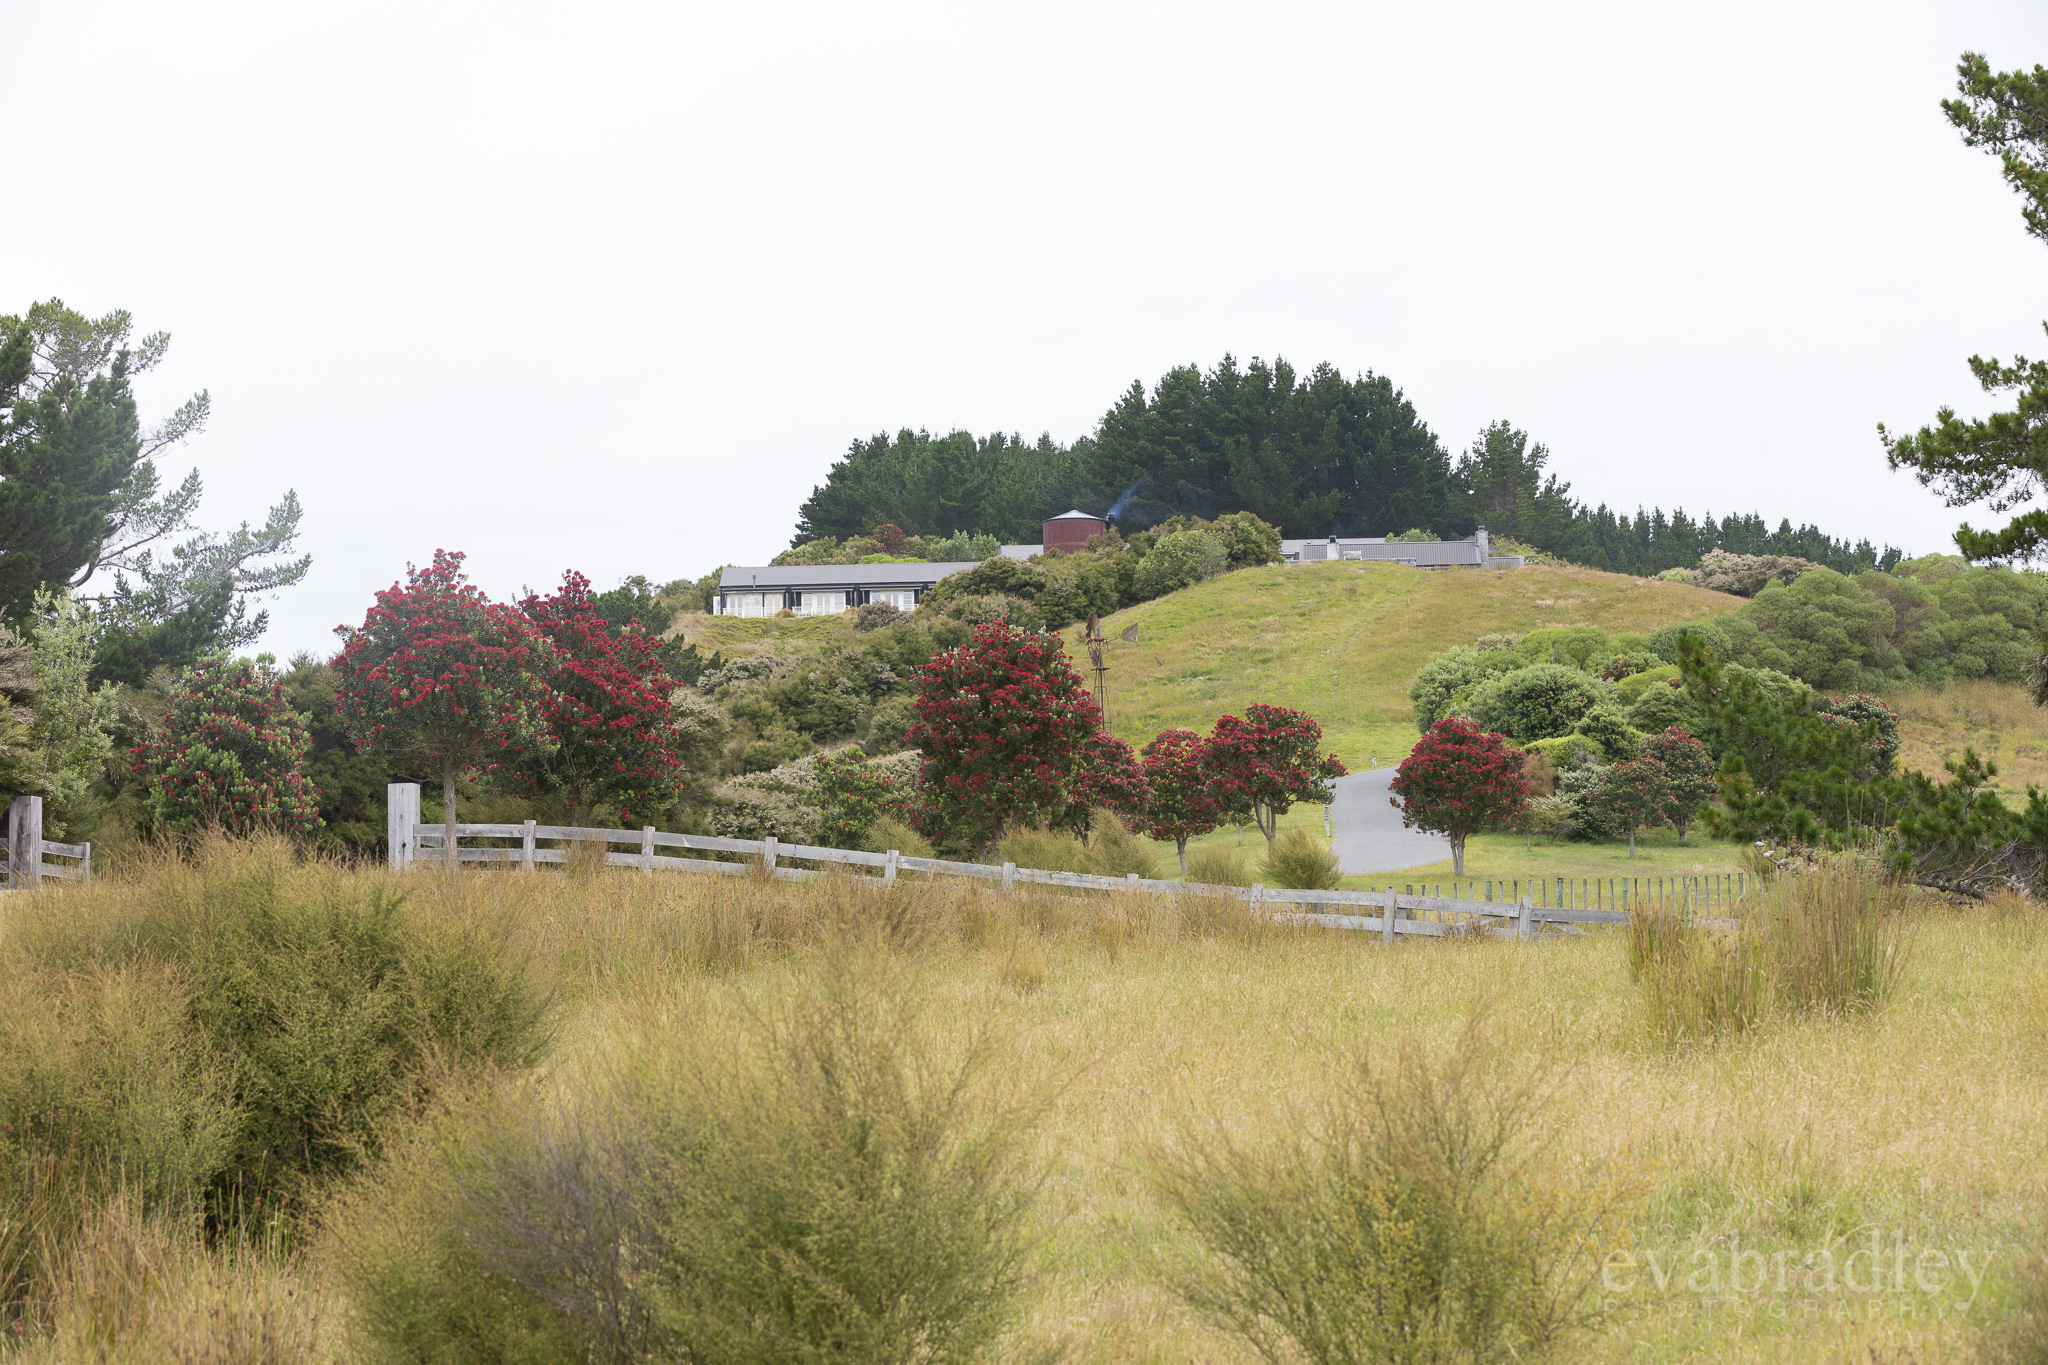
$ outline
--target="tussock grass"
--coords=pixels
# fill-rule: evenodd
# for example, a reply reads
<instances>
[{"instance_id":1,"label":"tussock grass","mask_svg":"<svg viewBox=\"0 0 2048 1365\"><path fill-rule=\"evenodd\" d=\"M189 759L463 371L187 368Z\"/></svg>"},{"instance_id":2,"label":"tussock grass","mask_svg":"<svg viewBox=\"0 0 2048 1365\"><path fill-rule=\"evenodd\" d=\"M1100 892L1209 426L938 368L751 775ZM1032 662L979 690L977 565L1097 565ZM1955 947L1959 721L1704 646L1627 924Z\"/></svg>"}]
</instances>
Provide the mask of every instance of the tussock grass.
<instances>
[{"instance_id":1,"label":"tussock grass","mask_svg":"<svg viewBox=\"0 0 2048 1365\"><path fill-rule=\"evenodd\" d=\"M1329 890L1337 887L1342 879L1336 856L1327 842L1300 828L1283 830L1275 839L1262 864L1264 884L1280 888Z\"/></svg>"},{"instance_id":2,"label":"tussock grass","mask_svg":"<svg viewBox=\"0 0 2048 1365\"><path fill-rule=\"evenodd\" d=\"M1024 1287L985 1358L1250 1362L1254 1346L1189 1303L1166 1268L1204 1250L1148 1177L1148 1157L1190 1132L1221 1134L1262 1158L1315 1138L1362 1053L1391 1084L1408 1034L1433 1076L1477 1012L1493 1020L1485 1075L1546 1074L1548 1101L1522 1132L1540 1151L1532 1173L1567 1191L1633 1172L1649 1182L1629 1226L1635 1270L1597 1291L1602 1318L1552 1352L1589 1361L1969 1359L1983 1333L2014 1316L2026 1247L2048 1235L2047 915L2017 897L1959 911L1917 900L1900 909L1912 940L1882 1009L1775 1010L1710 1044L1672 1048L1648 1031L1623 929L1530 944L1482 939L1401 943L1251 920L1241 904L1203 895L1001 894L950 879L830 877L804 883L614 870L582 879L474 870L453 878L305 865L297 871L353 905L388 887L419 931L486 945L554 1006L541 1060L422 1072L417 1092L387 1116L362 1174L392 1207L426 1207L450 1182L481 1190L475 1135L494 1112L507 1142L542 1119L595 1123L624 1108L608 1078L684 1074L685 1059L725 1051L735 1075L770 1065L762 1027L818 999L838 954L857 949L886 963L885 1009L910 1008L907 1059L953 1076L980 1027L992 1041L971 1081L982 1104L1054 1093L1018 1149L1045 1178L1014 1230L1031 1248ZM204 1083L203 1053L180 1074L164 1050L192 990L172 960L109 952L0 976L0 1057L92 1057L107 1081L62 1080L79 1116L151 1075L184 1076L167 1095ZM364 1301L334 1285L354 1200L317 1185L279 1239L198 1238L196 1215L158 1204L131 1178L124 1196L193 1254L165 1261L155 1294L243 1313L207 1286L237 1275L308 1305L316 1338L357 1321ZM1942 1311L1908 1279L1906 1300L1824 1292L1807 1318L1803 1291L1728 1293L1711 1313L1686 1282L1696 1258L1750 1249L1844 1256L1870 1235L1993 1264L1979 1292L1957 1277ZM0 900L0 964L25 962L23 941L116 944L164 900L151 881L158 871ZM103 1164L114 1147L81 1123L79 1143L41 1149L94 1181L48 1214L46 1249L85 1244L83 1229L124 1187ZM510 1295L489 1305L509 1344L495 1359L563 1359L558 1310ZM0 1360L60 1349L50 1329L74 1296L47 1249L19 1335L0 1337ZM0 1103L27 1106L26 1060L0 1073ZM1659 1287L1646 1258L1685 1270ZM418 1266L426 1242L399 1247Z\"/></svg>"},{"instance_id":3,"label":"tussock grass","mask_svg":"<svg viewBox=\"0 0 2048 1365\"><path fill-rule=\"evenodd\" d=\"M735 1036L684 1004L678 1017L616 1034L604 1057L568 1075L539 1107L517 1090L452 1114L428 1142L338 1208L329 1219L335 1254L374 1351L398 1358L498 1359L548 1354L564 1359L761 1361L971 1361L997 1341L1029 1276L1024 1222L1043 1177L1030 1132L1045 1103L988 1081L996 1047L986 1032L926 1020L885 953L843 943L794 976L798 990L758 1004Z\"/></svg>"},{"instance_id":4,"label":"tussock grass","mask_svg":"<svg viewBox=\"0 0 2048 1365\"><path fill-rule=\"evenodd\" d=\"M1187 1301L1271 1360L1299 1358L1325 1365L1386 1361L1492 1361L1525 1359L1548 1352L1589 1321L1587 1302L1606 1254L1627 1244L1626 1213L1647 1182L1624 1161L1569 1175L1545 1164L1547 1082L1542 1068L1509 1065L1494 1033L1475 1015L1449 1049L1438 1054L1406 1034L1396 1050L1364 1051L1307 1113L1290 1113L1279 1135L1253 1147L1222 1124L1190 1128L1154 1158L1155 1176L1166 1202L1209 1256L1181 1255L1178 1285Z\"/></svg>"},{"instance_id":5,"label":"tussock grass","mask_svg":"<svg viewBox=\"0 0 2048 1365\"><path fill-rule=\"evenodd\" d=\"M1773 873L1739 929L1705 928L1688 922L1679 908L1631 904L1627 929L1631 969L1640 983L1651 1027L1669 1039L1700 1038L1747 1031L1775 1011L1865 1013L1881 1007L1894 994L1905 965L1907 887L1886 880L1866 860L1843 857L1804 872Z\"/></svg>"}]
</instances>

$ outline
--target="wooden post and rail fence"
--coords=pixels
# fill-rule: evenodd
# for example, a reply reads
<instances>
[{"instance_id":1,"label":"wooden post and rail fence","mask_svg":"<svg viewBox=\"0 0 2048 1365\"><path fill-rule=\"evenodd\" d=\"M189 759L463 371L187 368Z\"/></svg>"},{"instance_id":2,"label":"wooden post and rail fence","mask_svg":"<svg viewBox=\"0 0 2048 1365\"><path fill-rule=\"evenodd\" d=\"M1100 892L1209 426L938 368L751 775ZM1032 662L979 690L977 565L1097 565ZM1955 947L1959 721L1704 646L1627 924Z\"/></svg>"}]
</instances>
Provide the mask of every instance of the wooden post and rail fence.
<instances>
[{"instance_id":1,"label":"wooden post and rail fence","mask_svg":"<svg viewBox=\"0 0 2048 1365\"><path fill-rule=\"evenodd\" d=\"M38 889L45 878L67 879L89 884L91 878L90 843L72 844L46 839L43 834L43 800L36 796L19 796L12 801L7 816L5 853L6 887L11 890ZM63 863L52 859L71 860Z\"/></svg>"},{"instance_id":2,"label":"wooden post and rail fence","mask_svg":"<svg viewBox=\"0 0 2048 1365\"><path fill-rule=\"evenodd\" d=\"M1215 896L1245 901L1250 912L1271 914L1273 921L1376 933L1388 943L1400 935L1436 937L1497 924L1519 937L1534 938L1547 924L1568 932L1580 924L1627 923L1629 904L1651 904L1709 928L1736 928L1738 919L1694 914L1710 893L1731 910L1747 883L1722 879L1660 879L1654 883L1559 883L1554 904L1550 884L1499 881L1463 883L1467 894L1415 894L1415 888L1339 891L1223 886L1140 878L1135 872L1122 878L958 861L797 844L662 832L650 825L635 830L543 825L531 820L518 824L454 824L456 862L531 870L570 861L574 844L603 846L603 865L647 873L684 872L732 876L752 875L757 867L776 879L801 881L825 872L786 865L789 860L862 869L892 884L900 872L966 877L998 884L1007 895L1021 884L1136 893ZM420 785L390 785L387 834L390 866L399 871L446 866L447 826L420 822ZM1485 899L1472 898L1483 886Z\"/></svg>"}]
</instances>

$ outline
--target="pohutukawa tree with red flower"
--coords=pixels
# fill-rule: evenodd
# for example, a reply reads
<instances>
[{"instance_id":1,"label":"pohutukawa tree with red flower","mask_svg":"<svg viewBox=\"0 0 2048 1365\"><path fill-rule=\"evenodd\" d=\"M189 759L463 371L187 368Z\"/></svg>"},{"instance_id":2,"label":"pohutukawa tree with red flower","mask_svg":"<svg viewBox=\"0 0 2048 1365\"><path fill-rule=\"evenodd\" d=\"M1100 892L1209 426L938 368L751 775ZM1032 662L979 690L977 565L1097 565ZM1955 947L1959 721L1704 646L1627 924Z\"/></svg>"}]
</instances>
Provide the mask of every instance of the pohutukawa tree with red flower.
<instances>
[{"instance_id":1,"label":"pohutukawa tree with red flower","mask_svg":"<svg viewBox=\"0 0 2048 1365\"><path fill-rule=\"evenodd\" d=\"M922 751L921 782L924 800L917 815L924 833L957 846L978 846L995 840L1011 827L1025 824L1085 833L1091 804L1142 803L1142 780L1126 746L1098 734L1100 710L1068 662L1060 637L996 622L979 627L971 644L934 656L924 669L915 706L917 718L905 741Z\"/></svg>"},{"instance_id":2,"label":"pohutukawa tree with red flower","mask_svg":"<svg viewBox=\"0 0 2048 1365\"><path fill-rule=\"evenodd\" d=\"M1242 718L1226 715L1218 719L1206 744L1212 791L1226 818L1254 820L1270 847L1277 833L1277 820L1295 803L1328 803L1332 798L1331 782L1348 771L1334 754L1321 753L1321 728L1309 714L1295 709L1253 702Z\"/></svg>"},{"instance_id":3,"label":"pohutukawa tree with red flower","mask_svg":"<svg viewBox=\"0 0 2048 1365\"><path fill-rule=\"evenodd\" d=\"M1652 827L1669 819L1675 800L1670 776L1662 762L1651 756L1610 765L1601 772L1599 783L1592 791L1593 805L1610 823L1627 828L1629 840L1629 857L1636 856L1636 836L1639 828Z\"/></svg>"},{"instance_id":4,"label":"pohutukawa tree with red flower","mask_svg":"<svg viewBox=\"0 0 2048 1365\"><path fill-rule=\"evenodd\" d=\"M1140 751L1151 797L1146 818L1146 833L1155 840L1172 840L1175 844L1183 877L1187 873L1186 848L1189 840L1216 829L1225 816L1212 785L1206 740L1194 730L1172 727L1161 732Z\"/></svg>"},{"instance_id":5,"label":"pohutukawa tree with red flower","mask_svg":"<svg viewBox=\"0 0 2048 1365\"><path fill-rule=\"evenodd\" d=\"M1527 808L1530 792L1523 770L1524 754L1498 735L1463 717L1451 716L1434 723L1399 767L1390 786L1390 803L1401 809L1404 826L1446 835L1451 844L1455 874L1462 876L1466 842L1470 835L1513 821Z\"/></svg>"},{"instance_id":6,"label":"pohutukawa tree with red flower","mask_svg":"<svg viewBox=\"0 0 2048 1365\"><path fill-rule=\"evenodd\" d=\"M532 790L559 798L568 805L571 824L582 825L600 804L614 807L622 821L630 821L672 797L684 772L683 742L670 698L675 686L638 621L615 629L602 613L586 576L568 570L558 591L545 597L529 594L517 607L553 648L542 715L556 745L522 751L504 767L508 778Z\"/></svg>"},{"instance_id":7,"label":"pohutukawa tree with red flower","mask_svg":"<svg viewBox=\"0 0 2048 1365\"><path fill-rule=\"evenodd\" d=\"M379 591L360 628L336 628L345 643L331 664L337 675L337 712L358 751L429 762L441 774L444 820L456 824L455 781L458 773L473 766L494 769L502 759L545 751L555 744L546 722L554 649L548 640L516 608L492 602L462 575L463 554L436 549L432 565L423 571L408 565L407 583ZM456 864L455 839L447 839L445 856L452 872Z\"/></svg>"},{"instance_id":8,"label":"pohutukawa tree with red flower","mask_svg":"<svg viewBox=\"0 0 2048 1365\"><path fill-rule=\"evenodd\" d=\"M169 708L157 737L132 751L135 772L145 775L149 808L156 825L169 831L211 826L235 835L271 830L305 835L323 824L318 813L320 792L302 773L311 745L305 723L292 709L279 675L265 662L215 657L200 661L172 687Z\"/></svg>"},{"instance_id":9,"label":"pohutukawa tree with red flower","mask_svg":"<svg viewBox=\"0 0 2048 1365\"><path fill-rule=\"evenodd\" d=\"M1672 800L1666 816L1677 829L1682 843L1686 840L1687 826L1703 806L1718 794L1717 766L1705 746L1681 727L1672 726L1644 741L1641 756L1655 759L1663 765L1669 780Z\"/></svg>"}]
</instances>

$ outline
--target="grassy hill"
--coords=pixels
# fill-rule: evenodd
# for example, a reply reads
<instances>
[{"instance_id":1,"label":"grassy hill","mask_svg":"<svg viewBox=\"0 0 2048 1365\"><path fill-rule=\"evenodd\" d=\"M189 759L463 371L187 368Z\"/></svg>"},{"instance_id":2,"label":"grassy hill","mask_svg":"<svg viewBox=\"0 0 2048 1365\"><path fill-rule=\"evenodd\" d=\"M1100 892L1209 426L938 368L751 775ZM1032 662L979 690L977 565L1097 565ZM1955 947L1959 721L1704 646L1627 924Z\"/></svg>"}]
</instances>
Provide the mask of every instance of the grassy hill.
<instances>
[{"instance_id":1,"label":"grassy hill","mask_svg":"<svg viewBox=\"0 0 2048 1365\"><path fill-rule=\"evenodd\" d=\"M1647 634L1667 624L1725 614L1744 606L1743 599L1686 585L1570 567L1533 567L1504 573L1424 572L1393 565L1341 563L1244 569L1116 614L1104 626L1110 637L1136 623L1138 643L1111 642L1109 692L1112 728L1136 747L1170 724L1205 730L1221 714L1260 700L1303 708L1318 718L1337 753L1351 766L1398 761L1416 741L1406 688L1430 653L1484 634L1587 624L1609 631ZM2000 785L2014 794L2030 782L2048 785L2048 716L2018 685L1980 679L1886 692L1901 717L1905 766L1936 774L1967 745L2000 764ZM691 614L679 617L675 631L709 652L743 653L799 648L851 629L845 617L745 619ZM1066 632L1070 652L1081 662L1072 629Z\"/></svg>"},{"instance_id":2,"label":"grassy hill","mask_svg":"<svg viewBox=\"0 0 2048 1365\"><path fill-rule=\"evenodd\" d=\"M1502 572L1426 572L1394 564L1324 563L1240 570L1116 614L1103 627L1111 637L1135 623L1139 642L1110 645L1109 706L1114 733L1138 746L1169 725L1206 730L1217 716L1256 700L1305 709L1321 722L1330 745L1347 764L1361 767L1376 755L1383 764L1407 754L1417 738L1407 691L1414 674L1434 651L1493 632L1521 633L1542 627L1592 625L1610 632L1650 633L1668 624L1726 614L1743 606L1743 599L1691 586L1572 567L1532 567Z\"/></svg>"}]
</instances>

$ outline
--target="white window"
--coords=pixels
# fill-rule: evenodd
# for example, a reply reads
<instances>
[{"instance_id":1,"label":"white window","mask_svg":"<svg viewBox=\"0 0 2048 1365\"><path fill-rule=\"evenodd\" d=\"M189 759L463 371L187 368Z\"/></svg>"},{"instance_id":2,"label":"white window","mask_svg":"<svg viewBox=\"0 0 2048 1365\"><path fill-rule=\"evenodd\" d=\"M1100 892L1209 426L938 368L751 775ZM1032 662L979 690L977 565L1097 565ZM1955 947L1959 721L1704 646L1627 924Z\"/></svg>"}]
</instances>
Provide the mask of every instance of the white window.
<instances>
[{"instance_id":1,"label":"white window","mask_svg":"<svg viewBox=\"0 0 2048 1365\"><path fill-rule=\"evenodd\" d=\"M730 593L723 596L724 614L745 617L761 617L768 614L771 609L764 606L764 598L772 598L776 601L773 609L780 609L780 594Z\"/></svg>"},{"instance_id":2,"label":"white window","mask_svg":"<svg viewBox=\"0 0 2048 1365\"><path fill-rule=\"evenodd\" d=\"M816 616L842 613L846 608L847 593L843 592L806 592L801 593L801 602L797 614L805 616Z\"/></svg>"},{"instance_id":3,"label":"white window","mask_svg":"<svg viewBox=\"0 0 2048 1365\"><path fill-rule=\"evenodd\" d=\"M915 590L874 590L869 593L869 597L872 602L885 603L906 611L914 609L916 602Z\"/></svg>"}]
</instances>

